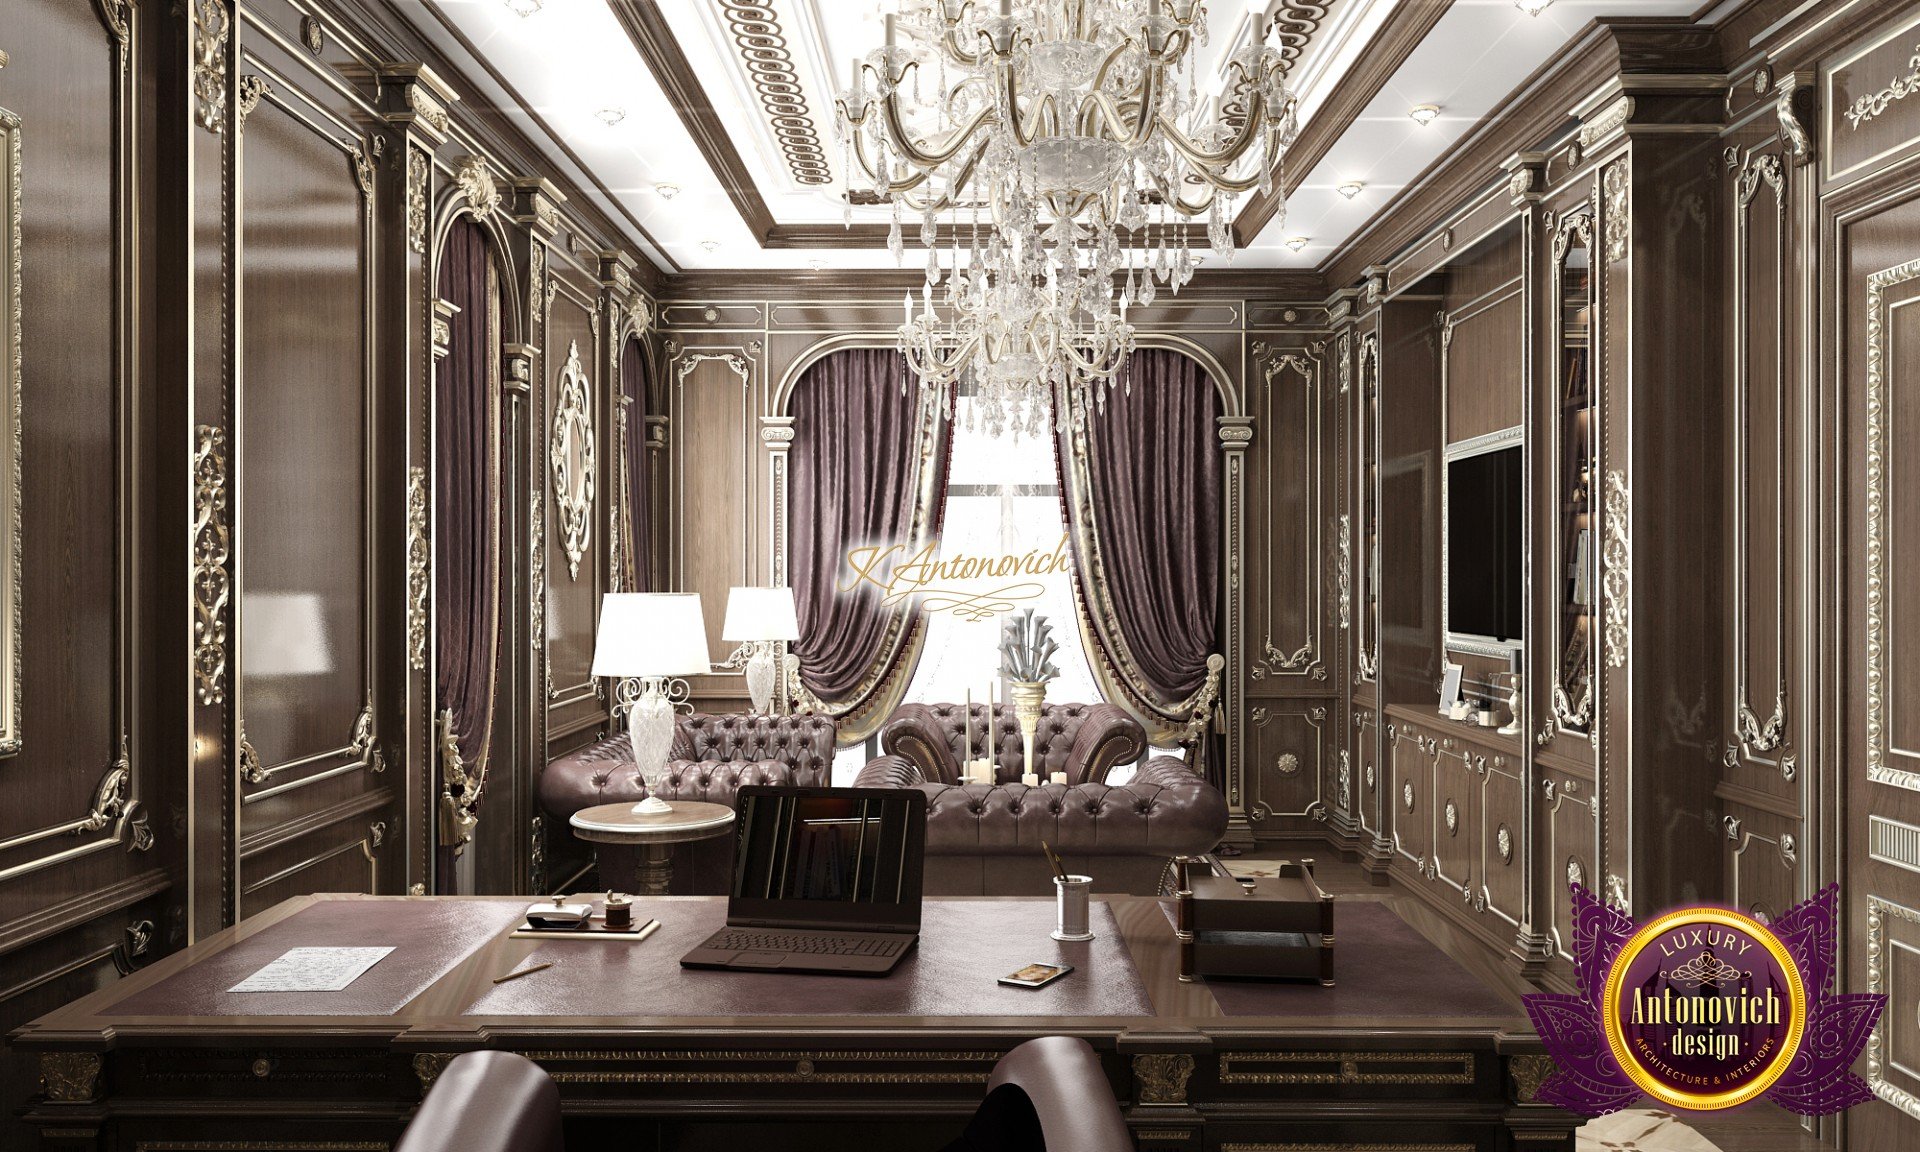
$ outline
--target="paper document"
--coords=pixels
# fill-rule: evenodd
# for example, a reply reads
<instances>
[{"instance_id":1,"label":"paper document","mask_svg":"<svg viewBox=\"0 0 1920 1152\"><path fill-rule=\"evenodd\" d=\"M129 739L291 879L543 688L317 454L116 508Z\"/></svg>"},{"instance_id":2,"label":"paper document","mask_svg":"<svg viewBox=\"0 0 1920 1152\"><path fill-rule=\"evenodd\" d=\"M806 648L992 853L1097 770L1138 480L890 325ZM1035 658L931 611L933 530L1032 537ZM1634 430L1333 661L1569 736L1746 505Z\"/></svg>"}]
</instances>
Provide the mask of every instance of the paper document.
<instances>
[{"instance_id":1,"label":"paper document","mask_svg":"<svg viewBox=\"0 0 1920 1152\"><path fill-rule=\"evenodd\" d=\"M395 949L391 947L301 947L289 950L231 988L229 992L294 992L342 990Z\"/></svg>"}]
</instances>

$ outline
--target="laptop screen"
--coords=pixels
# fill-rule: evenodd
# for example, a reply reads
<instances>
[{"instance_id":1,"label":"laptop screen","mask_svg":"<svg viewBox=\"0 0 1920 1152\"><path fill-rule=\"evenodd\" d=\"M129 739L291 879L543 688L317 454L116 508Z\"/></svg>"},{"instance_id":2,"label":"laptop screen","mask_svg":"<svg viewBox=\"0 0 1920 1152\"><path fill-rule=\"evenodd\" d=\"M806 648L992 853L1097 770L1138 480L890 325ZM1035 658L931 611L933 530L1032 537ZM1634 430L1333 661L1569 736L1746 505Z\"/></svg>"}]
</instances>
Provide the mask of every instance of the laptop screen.
<instances>
[{"instance_id":1,"label":"laptop screen","mask_svg":"<svg viewBox=\"0 0 1920 1152\"><path fill-rule=\"evenodd\" d=\"M729 921L804 926L913 930L919 925L925 813L925 794L913 789L851 789L750 786L739 792L736 852L729 906Z\"/></svg>"}]
</instances>

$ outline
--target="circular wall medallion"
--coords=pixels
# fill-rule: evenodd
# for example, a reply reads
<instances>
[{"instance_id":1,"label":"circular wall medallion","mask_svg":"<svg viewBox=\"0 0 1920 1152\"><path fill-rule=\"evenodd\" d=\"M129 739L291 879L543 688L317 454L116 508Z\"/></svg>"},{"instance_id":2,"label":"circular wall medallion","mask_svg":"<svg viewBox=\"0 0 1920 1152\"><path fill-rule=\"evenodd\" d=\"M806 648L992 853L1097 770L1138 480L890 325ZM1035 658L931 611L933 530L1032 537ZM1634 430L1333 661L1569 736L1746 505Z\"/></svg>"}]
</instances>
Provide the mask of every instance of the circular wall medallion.
<instances>
[{"instance_id":1,"label":"circular wall medallion","mask_svg":"<svg viewBox=\"0 0 1920 1152\"><path fill-rule=\"evenodd\" d=\"M1403 802L1407 811L1412 812L1415 806L1415 791L1411 782L1403 782L1402 794Z\"/></svg>"},{"instance_id":2,"label":"circular wall medallion","mask_svg":"<svg viewBox=\"0 0 1920 1152\"><path fill-rule=\"evenodd\" d=\"M1443 816L1446 827L1450 835L1457 835L1458 827L1458 809L1453 799L1447 799L1443 811Z\"/></svg>"},{"instance_id":3,"label":"circular wall medallion","mask_svg":"<svg viewBox=\"0 0 1920 1152\"><path fill-rule=\"evenodd\" d=\"M1283 753L1278 758L1276 765L1277 770L1283 775L1291 775L1297 773L1299 769L1299 758L1294 753Z\"/></svg>"},{"instance_id":4,"label":"circular wall medallion","mask_svg":"<svg viewBox=\"0 0 1920 1152\"><path fill-rule=\"evenodd\" d=\"M1513 841L1511 832L1509 827L1503 823L1498 827L1496 835L1496 847L1504 863L1511 864L1513 851Z\"/></svg>"},{"instance_id":5,"label":"circular wall medallion","mask_svg":"<svg viewBox=\"0 0 1920 1152\"><path fill-rule=\"evenodd\" d=\"M1602 1029L1615 1060L1636 1086L1662 1103L1681 1108L1711 1110L1738 1106L1766 1092L1792 1065L1806 1030L1807 1002L1803 977L1786 947L1767 927L1744 913L1715 906L1672 911L1640 927L1623 945L1609 967L1601 996Z\"/></svg>"}]
</instances>

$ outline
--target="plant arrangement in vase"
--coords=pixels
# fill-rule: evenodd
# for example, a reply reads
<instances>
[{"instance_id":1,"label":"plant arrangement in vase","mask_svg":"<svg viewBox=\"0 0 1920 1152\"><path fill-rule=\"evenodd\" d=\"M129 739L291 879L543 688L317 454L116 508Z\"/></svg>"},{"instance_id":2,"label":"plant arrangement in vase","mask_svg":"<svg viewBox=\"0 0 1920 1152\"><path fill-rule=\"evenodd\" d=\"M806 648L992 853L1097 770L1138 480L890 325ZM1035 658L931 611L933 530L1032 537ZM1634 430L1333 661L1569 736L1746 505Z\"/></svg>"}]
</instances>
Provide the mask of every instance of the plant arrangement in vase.
<instances>
[{"instance_id":1,"label":"plant arrangement in vase","mask_svg":"<svg viewBox=\"0 0 1920 1152\"><path fill-rule=\"evenodd\" d=\"M1001 637L1002 672L1010 680L1010 690L1023 741L1023 776L1034 774L1032 755L1034 737L1045 699L1047 682L1059 676L1059 669L1051 661L1059 646L1051 637L1052 626L1045 616L1036 616L1031 608L1008 618Z\"/></svg>"}]
</instances>

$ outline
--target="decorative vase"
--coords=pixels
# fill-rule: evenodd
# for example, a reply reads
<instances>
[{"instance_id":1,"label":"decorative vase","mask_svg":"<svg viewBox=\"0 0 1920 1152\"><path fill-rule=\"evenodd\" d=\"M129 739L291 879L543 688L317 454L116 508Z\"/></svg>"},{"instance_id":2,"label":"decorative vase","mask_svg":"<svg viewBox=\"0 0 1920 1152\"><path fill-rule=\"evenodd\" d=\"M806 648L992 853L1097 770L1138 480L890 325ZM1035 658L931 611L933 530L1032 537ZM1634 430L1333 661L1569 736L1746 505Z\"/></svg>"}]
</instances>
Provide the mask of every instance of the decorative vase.
<instances>
[{"instance_id":1,"label":"decorative vase","mask_svg":"<svg viewBox=\"0 0 1920 1152\"><path fill-rule=\"evenodd\" d=\"M1510 710L1510 718L1507 724L1498 729L1499 733L1505 735L1515 735L1521 733L1522 689L1522 676L1517 673L1504 673L1509 681L1509 694L1507 702Z\"/></svg>"},{"instance_id":2,"label":"decorative vase","mask_svg":"<svg viewBox=\"0 0 1920 1152\"><path fill-rule=\"evenodd\" d=\"M771 716L774 690L775 662L773 641L749 641L750 654L746 662L744 670L753 713Z\"/></svg>"},{"instance_id":3,"label":"decorative vase","mask_svg":"<svg viewBox=\"0 0 1920 1152\"><path fill-rule=\"evenodd\" d=\"M1046 695L1046 681L1012 680L1010 686L1015 715L1021 731L1023 746L1023 774L1033 773L1033 743Z\"/></svg>"}]
</instances>

